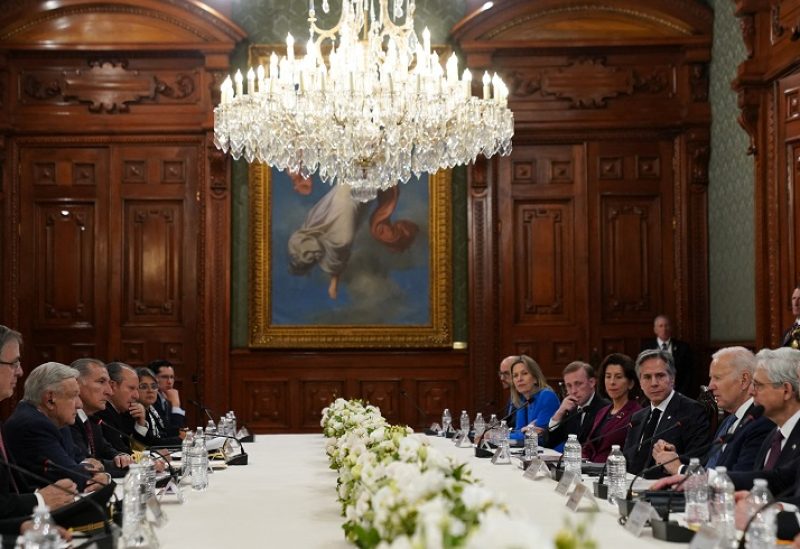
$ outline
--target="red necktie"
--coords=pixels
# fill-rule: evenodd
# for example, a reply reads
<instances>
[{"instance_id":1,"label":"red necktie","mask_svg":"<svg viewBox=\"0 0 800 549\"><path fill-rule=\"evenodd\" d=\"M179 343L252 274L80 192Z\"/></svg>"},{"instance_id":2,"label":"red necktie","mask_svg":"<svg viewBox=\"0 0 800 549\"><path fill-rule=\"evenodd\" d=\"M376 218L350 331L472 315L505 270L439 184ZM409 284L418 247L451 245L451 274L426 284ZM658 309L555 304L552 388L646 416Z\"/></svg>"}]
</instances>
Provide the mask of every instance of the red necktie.
<instances>
[{"instance_id":1,"label":"red necktie","mask_svg":"<svg viewBox=\"0 0 800 549\"><path fill-rule=\"evenodd\" d=\"M779 429L774 433L771 444L769 455L764 466L764 470L769 471L773 469L777 463L781 452L781 443L784 437L780 429Z\"/></svg>"},{"instance_id":2,"label":"red necktie","mask_svg":"<svg viewBox=\"0 0 800 549\"><path fill-rule=\"evenodd\" d=\"M86 433L89 452L90 457L95 457L96 453L92 429L88 419L84 424L85 429Z\"/></svg>"}]
</instances>

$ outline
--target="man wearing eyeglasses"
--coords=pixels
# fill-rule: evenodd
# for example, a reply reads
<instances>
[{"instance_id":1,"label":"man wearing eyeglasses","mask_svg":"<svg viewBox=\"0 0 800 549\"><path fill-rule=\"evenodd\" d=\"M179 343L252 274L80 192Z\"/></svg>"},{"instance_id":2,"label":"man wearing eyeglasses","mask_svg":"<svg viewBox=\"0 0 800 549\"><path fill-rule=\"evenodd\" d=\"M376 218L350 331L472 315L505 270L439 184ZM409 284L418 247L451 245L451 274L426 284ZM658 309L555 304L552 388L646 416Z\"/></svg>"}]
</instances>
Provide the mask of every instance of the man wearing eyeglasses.
<instances>
[{"instance_id":1,"label":"man wearing eyeglasses","mask_svg":"<svg viewBox=\"0 0 800 549\"><path fill-rule=\"evenodd\" d=\"M504 394L508 395L507 405L503 416L508 416L512 412L514 408L510 398L511 374L511 368L513 364L519 360L519 356L513 355L503 359L500 364L498 370L498 375Z\"/></svg>"},{"instance_id":2,"label":"man wearing eyeglasses","mask_svg":"<svg viewBox=\"0 0 800 549\"><path fill-rule=\"evenodd\" d=\"M47 486L34 493L28 492L26 482L2 463L0 467L0 534L18 534L23 522L32 512L36 505L45 504L52 510L59 508L73 501L73 497L63 490L75 492L78 486L70 479L62 479L54 483L59 487ZM21 363L21 351L22 335L0 324L0 401L10 398L13 394L18 380L23 374ZM14 462L13 457L7 452L0 427L0 461Z\"/></svg>"},{"instance_id":3,"label":"man wearing eyeglasses","mask_svg":"<svg viewBox=\"0 0 800 549\"><path fill-rule=\"evenodd\" d=\"M152 405L163 421L165 428L165 436L176 437L185 425L186 419L186 412L181 406L180 396L178 390L174 388L175 376L173 365L167 360L160 359L150 363L149 368L155 373L158 385L157 401Z\"/></svg>"}]
</instances>

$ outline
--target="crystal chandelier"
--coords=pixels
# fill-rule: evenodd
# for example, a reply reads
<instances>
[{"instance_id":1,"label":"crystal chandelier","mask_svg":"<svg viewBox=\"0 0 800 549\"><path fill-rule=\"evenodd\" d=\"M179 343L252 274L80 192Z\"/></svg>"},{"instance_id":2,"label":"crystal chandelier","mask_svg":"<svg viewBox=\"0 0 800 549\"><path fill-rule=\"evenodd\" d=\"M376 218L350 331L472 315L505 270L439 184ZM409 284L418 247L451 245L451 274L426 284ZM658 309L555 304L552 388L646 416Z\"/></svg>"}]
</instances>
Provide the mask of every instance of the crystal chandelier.
<instances>
[{"instance_id":1,"label":"crystal chandelier","mask_svg":"<svg viewBox=\"0 0 800 549\"><path fill-rule=\"evenodd\" d=\"M232 82L229 76L221 86L221 101L215 110L215 145L237 159L243 155L248 162L258 161L308 177L317 171L324 182L349 185L354 198L363 202L374 199L378 192L416 176L476 160L477 155L510 154L513 131L513 115L507 106L508 90L500 78L484 73L482 98L472 96L472 75L465 69L459 81L457 57L453 54L443 66L438 55L431 51L429 29L423 31L421 44L414 29L415 0L344 0L339 21L331 30L317 27L313 0L309 1L310 36L305 57L296 57L291 33L287 38L287 55L279 58L273 51L268 67L250 68L245 79L238 70ZM320 50L330 46L327 63ZM329 12L328 0L323 0L322 10Z\"/></svg>"}]
</instances>

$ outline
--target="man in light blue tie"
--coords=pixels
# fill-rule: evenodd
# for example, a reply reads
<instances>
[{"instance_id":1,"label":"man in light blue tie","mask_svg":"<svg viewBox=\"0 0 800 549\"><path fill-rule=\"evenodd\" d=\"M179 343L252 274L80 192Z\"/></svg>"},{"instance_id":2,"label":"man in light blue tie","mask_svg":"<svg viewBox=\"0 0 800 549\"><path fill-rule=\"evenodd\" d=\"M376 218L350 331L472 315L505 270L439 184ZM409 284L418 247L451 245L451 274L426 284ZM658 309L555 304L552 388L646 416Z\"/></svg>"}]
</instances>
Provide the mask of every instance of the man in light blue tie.
<instances>
[{"instance_id":1,"label":"man in light blue tie","mask_svg":"<svg viewBox=\"0 0 800 549\"><path fill-rule=\"evenodd\" d=\"M709 371L710 375L709 390L714 396L720 409L729 414L719 425L714 438L717 443L713 444L703 461L706 467L711 469L717 466L726 466L729 471L749 471L754 469L755 461L763 442L775 425L763 414L763 408L756 405L751 395L753 375L757 364L756 359L752 352L743 347L729 347L717 351L713 356ZM677 456L672 445L659 441L654 447L653 456L656 463L665 463L665 469L670 473L682 472L685 467L679 460L670 461Z\"/></svg>"}]
</instances>

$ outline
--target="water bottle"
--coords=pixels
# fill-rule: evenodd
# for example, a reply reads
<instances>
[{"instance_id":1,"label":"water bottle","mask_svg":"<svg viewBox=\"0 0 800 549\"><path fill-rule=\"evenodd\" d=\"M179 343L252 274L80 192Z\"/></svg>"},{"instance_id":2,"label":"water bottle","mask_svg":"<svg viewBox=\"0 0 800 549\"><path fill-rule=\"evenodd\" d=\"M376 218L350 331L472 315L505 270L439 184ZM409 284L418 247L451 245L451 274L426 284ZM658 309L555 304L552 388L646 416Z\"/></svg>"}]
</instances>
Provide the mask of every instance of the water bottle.
<instances>
[{"instance_id":1,"label":"water bottle","mask_svg":"<svg viewBox=\"0 0 800 549\"><path fill-rule=\"evenodd\" d=\"M202 439L196 439L193 446L189 452L188 464L191 477L191 485L193 490L198 491L205 491L208 486L207 457L207 452L204 451Z\"/></svg>"},{"instance_id":2,"label":"water bottle","mask_svg":"<svg viewBox=\"0 0 800 549\"><path fill-rule=\"evenodd\" d=\"M498 440L496 436L496 427L500 424L495 413L491 414L488 426L491 429L487 437L487 441L492 444L497 444Z\"/></svg>"},{"instance_id":3,"label":"water bottle","mask_svg":"<svg viewBox=\"0 0 800 549\"><path fill-rule=\"evenodd\" d=\"M736 539L736 531L734 518L735 506L733 485L727 474L727 467L719 466L715 468L716 474L715 478L711 481L709 486L711 495L711 523L715 530L720 533L723 543L732 544Z\"/></svg>"},{"instance_id":4,"label":"water bottle","mask_svg":"<svg viewBox=\"0 0 800 549\"><path fill-rule=\"evenodd\" d=\"M463 409L460 416L460 428L462 435L468 434L470 429L470 419L468 413Z\"/></svg>"},{"instance_id":5,"label":"water bottle","mask_svg":"<svg viewBox=\"0 0 800 549\"><path fill-rule=\"evenodd\" d=\"M237 434L238 432L237 419L235 414L233 411L229 411L227 416L230 421L231 431L230 435L239 438Z\"/></svg>"},{"instance_id":6,"label":"water bottle","mask_svg":"<svg viewBox=\"0 0 800 549\"><path fill-rule=\"evenodd\" d=\"M131 463L123 485L122 542L119 546L127 548L152 549L159 546L151 525L146 516L146 483L144 469L140 464Z\"/></svg>"},{"instance_id":7,"label":"water bottle","mask_svg":"<svg viewBox=\"0 0 800 549\"><path fill-rule=\"evenodd\" d=\"M626 470L626 460L621 450L619 445L612 445L611 450L606 464L607 470L606 482L608 487L608 501L614 505L618 500L625 499L627 493Z\"/></svg>"},{"instance_id":8,"label":"water bottle","mask_svg":"<svg viewBox=\"0 0 800 549\"><path fill-rule=\"evenodd\" d=\"M475 439L480 438L486 428L486 424L481 413L477 412L474 424Z\"/></svg>"},{"instance_id":9,"label":"water bottle","mask_svg":"<svg viewBox=\"0 0 800 549\"><path fill-rule=\"evenodd\" d=\"M685 509L687 525L690 529L697 530L709 522L709 504L708 499L709 495L708 476L706 469L700 464L699 458L691 458L686 472L687 476L685 483Z\"/></svg>"},{"instance_id":10,"label":"water bottle","mask_svg":"<svg viewBox=\"0 0 800 549\"><path fill-rule=\"evenodd\" d=\"M155 462L149 455L143 455L140 460L139 463L144 473L145 486L146 494L145 493L146 498L155 497L156 479Z\"/></svg>"},{"instance_id":11,"label":"water bottle","mask_svg":"<svg viewBox=\"0 0 800 549\"><path fill-rule=\"evenodd\" d=\"M538 434L535 428L531 428L525 431L524 450L524 460L528 461L532 460L538 456Z\"/></svg>"},{"instance_id":12,"label":"water bottle","mask_svg":"<svg viewBox=\"0 0 800 549\"><path fill-rule=\"evenodd\" d=\"M212 434L216 434L217 430L217 426L212 419L209 419L206 428L205 427L205 432L210 435Z\"/></svg>"},{"instance_id":13,"label":"water bottle","mask_svg":"<svg viewBox=\"0 0 800 549\"><path fill-rule=\"evenodd\" d=\"M194 442L194 432L190 431L186 431L185 435L182 441L181 460L181 476L188 474L188 455L189 451L192 447Z\"/></svg>"},{"instance_id":14,"label":"water bottle","mask_svg":"<svg viewBox=\"0 0 800 549\"><path fill-rule=\"evenodd\" d=\"M442 425L441 423L442 431L440 432L440 436L446 436L449 431L450 431L452 423L452 417L449 409L445 408L442 414Z\"/></svg>"},{"instance_id":15,"label":"water bottle","mask_svg":"<svg viewBox=\"0 0 800 549\"><path fill-rule=\"evenodd\" d=\"M754 485L746 500L748 504L748 512L751 517L755 514L745 535L748 549L773 549L776 544L777 531L776 512L772 507L768 508L763 508L774 501L766 480L758 478L754 480Z\"/></svg>"},{"instance_id":16,"label":"water bottle","mask_svg":"<svg viewBox=\"0 0 800 549\"><path fill-rule=\"evenodd\" d=\"M564 468L565 472L571 471L575 473L577 482L581 480L581 474L582 452L581 446L577 438L577 434L569 434L566 442L564 446Z\"/></svg>"},{"instance_id":17,"label":"water bottle","mask_svg":"<svg viewBox=\"0 0 800 549\"><path fill-rule=\"evenodd\" d=\"M56 549L62 546L59 534L50 514L49 509L46 505L39 505L35 507L32 517L33 526L25 532L22 542L22 549Z\"/></svg>"}]
</instances>

